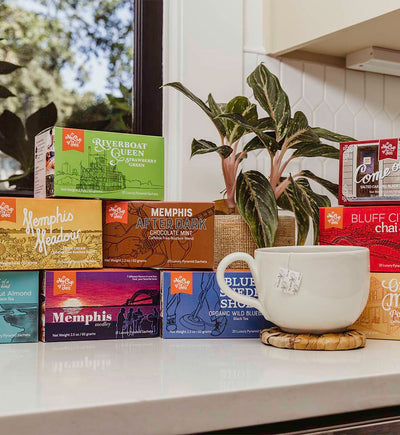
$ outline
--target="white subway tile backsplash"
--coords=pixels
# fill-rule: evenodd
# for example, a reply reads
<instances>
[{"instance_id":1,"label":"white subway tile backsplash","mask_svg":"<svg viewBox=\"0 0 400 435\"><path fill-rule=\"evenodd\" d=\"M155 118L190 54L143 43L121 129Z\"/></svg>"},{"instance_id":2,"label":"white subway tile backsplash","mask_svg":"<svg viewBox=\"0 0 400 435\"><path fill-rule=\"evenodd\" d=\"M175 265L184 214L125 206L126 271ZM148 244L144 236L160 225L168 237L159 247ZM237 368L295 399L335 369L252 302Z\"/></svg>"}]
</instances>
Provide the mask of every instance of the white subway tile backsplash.
<instances>
[{"instance_id":1,"label":"white subway tile backsplash","mask_svg":"<svg viewBox=\"0 0 400 435\"><path fill-rule=\"evenodd\" d=\"M325 80L325 100L328 105L333 112L337 111L341 107L344 102L345 88L345 70L341 68L331 67L326 67Z\"/></svg>"},{"instance_id":2,"label":"white subway tile backsplash","mask_svg":"<svg viewBox=\"0 0 400 435\"><path fill-rule=\"evenodd\" d=\"M293 106L302 98L302 90L303 84L302 80L303 76L302 66L303 68L302 62L294 60L288 60L282 63L281 72L281 79L285 84L285 89L288 95L290 95L290 101Z\"/></svg>"},{"instance_id":3,"label":"white subway tile backsplash","mask_svg":"<svg viewBox=\"0 0 400 435\"><path fill-rule=\"evenodd\" d=\"M367 72L365 75L365 106L371 115L375 115L383 109L384 94L383 89L384 80L384 76L380 74L371 73Z\"/></svg>"},{"instance_id":4,"label":"white subway tile backsplash","mask_svg":"<svg viewBox=\"0 0 400 435\"><path fill-rule=\"evenodd\" d=\"M347 104L345 104L339 108L335 115L334 131L340 132L347 135L351 137L355 137L354 126L355 122L354 121L354 116Z\"/></svg>"},{"instance_id":5,"label":"white subway tile backsplash","mask_svg":"<svg viewBox=\"0 0 400 435\"><path fill-rule=\"evenodd\" d=\"M354 119L355 121L355 126L354 135L357 140L366 140L374 138L374 125L373 118L374 118L366 108L364 108L359 112L358 112Z\"/></svg>"},{"instance_id":6,"label":"white subway tile backsplash","mask_svg":"<svg viewBox=\"0 0 400 435\"><path fill-rule=\"evenodd\" d=\"M345 101L351 112L355 115L361 110L364 105L365 97L365 73L357 71L347 69L345 72Z\"/></svg>"},{"instance_id":7,"label":"white subway tile backsplash","mask_svg":"<svg viewBox=\"0 0 400 435\"><path fill-rule=\"evenodd\" d=\"M398 117L400 110L400 87L399 83L400 79L398 77L390 76L384 76L384 109L389 116L392 120Z\"/></svg>"},{"instance_id":8,"label":"white subway tile backsplash","mask_svg":"<svg viewBox=\"0 0 400 435\"><path fill-rule=\"evenodd\" d=\"M391 137L393 136L392 132L393 128L391 119L389 117L386 113L386 112L381 111L383 112L378 113L374 118L374 137L379 138Z\"/></svg>"},{"instance_id":9,"label":"white subway tile backsplash","mask_svg":"<svg viewBox=\"0 0 400 435\"><path fill-rule=\"evenodd\" d=\"M309 103L312 108L316 108L324 99L324 66L319 64L309 63L304 63L303 90L303 96L305 100ZM281 84L285 87L285 83Z\"/></svg>"},{"instance_id":10,"label":"white subway tile backsplash","mask_svg":"<svg viewBox=\"0 0 400 435\"><path fill-rule=\"evenodd\" d=\"M308 119L312 126L324 127L329 130L334 130L334 115L327 103L324 101L315 109L313 119Z\"/></svg>"}]
</instances>

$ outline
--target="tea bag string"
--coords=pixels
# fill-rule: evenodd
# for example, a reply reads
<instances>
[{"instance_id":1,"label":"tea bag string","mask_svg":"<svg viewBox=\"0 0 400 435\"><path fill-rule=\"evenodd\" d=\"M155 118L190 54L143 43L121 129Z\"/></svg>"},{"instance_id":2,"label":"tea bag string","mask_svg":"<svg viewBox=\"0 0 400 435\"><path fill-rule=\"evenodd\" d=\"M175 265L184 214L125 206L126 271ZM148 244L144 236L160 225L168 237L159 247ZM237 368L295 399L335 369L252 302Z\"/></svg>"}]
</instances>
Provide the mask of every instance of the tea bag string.
<instances>
[{"instance_id":1,"label":"tea bag string","mask_svg":"<svg viewBox=\"0 0 400 435\"><path fill-rule=\"evenodd\" d=\"M289 251L287 258L287 267L286 267L289 272L290 270L290 262L292 253L290 252Z\"/></svg>"}]
</instances>

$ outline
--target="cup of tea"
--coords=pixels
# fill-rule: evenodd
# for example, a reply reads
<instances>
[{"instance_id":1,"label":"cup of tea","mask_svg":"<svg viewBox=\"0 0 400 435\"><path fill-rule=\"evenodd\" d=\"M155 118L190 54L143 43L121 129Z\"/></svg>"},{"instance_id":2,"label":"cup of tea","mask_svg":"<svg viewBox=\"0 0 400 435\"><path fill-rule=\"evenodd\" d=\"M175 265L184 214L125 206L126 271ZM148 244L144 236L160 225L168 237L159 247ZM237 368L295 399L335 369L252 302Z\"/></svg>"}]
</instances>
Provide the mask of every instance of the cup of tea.
<instances>
[{"instance_id":1,"label":"cup of tea","mask_svg":"<svg viewBox=\"0 0 400 435\"><path fill-rule=\"evenodd\" d=\"M258 309L266 319L272 322L286 332L319 334L331 332L341 332L354 323L361 314L368 300L370 280L369 259L369 249L364 247L344 246L288 246L256 249L254 258L249 254L238 252L226 256L219 264L217 270L217 280L222 292L235 301ZM224 274L229 264L239 260L245 261L249 267L255 282L258 298L247 296L233 290L225 283Z\"/></svg>"}]
</instances>

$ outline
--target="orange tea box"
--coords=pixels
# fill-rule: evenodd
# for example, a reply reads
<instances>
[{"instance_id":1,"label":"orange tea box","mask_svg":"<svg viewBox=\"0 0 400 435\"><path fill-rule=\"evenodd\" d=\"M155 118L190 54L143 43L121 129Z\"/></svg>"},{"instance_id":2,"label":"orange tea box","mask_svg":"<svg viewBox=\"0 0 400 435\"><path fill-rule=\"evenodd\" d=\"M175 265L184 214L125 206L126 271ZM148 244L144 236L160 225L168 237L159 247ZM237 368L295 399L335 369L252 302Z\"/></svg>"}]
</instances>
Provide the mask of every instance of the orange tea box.
<instances>
[{"instance_id":1,"label":"orange tea box","mask_svg":"<svg viewBox=\"0 0 400 435\"><path fill-rule=\"evenodd\" d=\"M388 339L400 340L400 273L371 273L370 290L368 302L361 316L353 326L358 330L366 334L367 338Z\"/></svg>"},{"instance_id":2,"label":"orange tea box","mask_svg":"<svg viewBox=\"0 0 400 435\"><path fill-rule=\"evenodd\" d=\"M124 201L116 202L106 201L104 209L104 267L141 268L174 268L209 269L213 268L214 248L214 203L153 201Z\"/></svg>"},{"instance_id":3,"label":"orange tea box","mask_svg":"<svg viewBox=\"0 0 400 435\"><path fill-rule=\"evenodd\" d=\"M0 197L0 270L53 269L59 269L98 268L102 267L102 216L101 201L97 200L41 199Z\"/></svg>"}]
</instances>

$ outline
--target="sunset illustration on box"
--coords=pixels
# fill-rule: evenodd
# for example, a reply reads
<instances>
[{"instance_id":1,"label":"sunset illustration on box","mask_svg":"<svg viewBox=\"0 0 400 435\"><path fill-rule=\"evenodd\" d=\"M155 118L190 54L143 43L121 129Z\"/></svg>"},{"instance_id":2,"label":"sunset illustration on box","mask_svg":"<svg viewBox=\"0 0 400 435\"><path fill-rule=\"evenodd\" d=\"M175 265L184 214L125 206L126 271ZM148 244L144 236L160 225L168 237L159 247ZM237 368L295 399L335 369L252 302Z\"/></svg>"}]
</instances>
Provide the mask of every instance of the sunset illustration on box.
<instances>
[{"instance_id":1,"label":"sunset illustration on box","mask_svg":"<svg viewBox=\"0 0 400 435\"><path fill-rule=\"evenodd\" d=\"M111 273L104 271L94 270L96 271L68 271L48 273L46 285L47 290L46 295L46 303L47 307L58 308L79 308L101 306L144 305L151 305L154 297L153 292L158 291L159 281L156 276L150 276L145 272L138 272L132 273L119 271L117 280L115 273ZM70 289L64 287L64 290L57 291L57 285L55 282L59 277L68 279L71 284ZM127 281L131 284L127 287ZM73 278L75 275L75 282Z\"/></svg>"}]
</instances>

